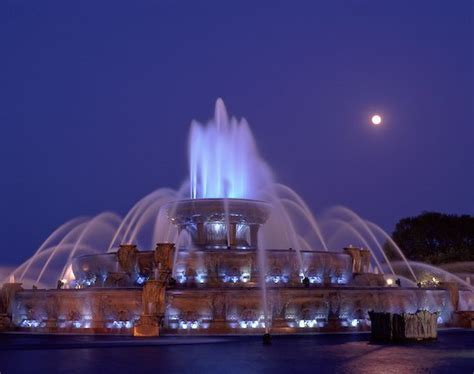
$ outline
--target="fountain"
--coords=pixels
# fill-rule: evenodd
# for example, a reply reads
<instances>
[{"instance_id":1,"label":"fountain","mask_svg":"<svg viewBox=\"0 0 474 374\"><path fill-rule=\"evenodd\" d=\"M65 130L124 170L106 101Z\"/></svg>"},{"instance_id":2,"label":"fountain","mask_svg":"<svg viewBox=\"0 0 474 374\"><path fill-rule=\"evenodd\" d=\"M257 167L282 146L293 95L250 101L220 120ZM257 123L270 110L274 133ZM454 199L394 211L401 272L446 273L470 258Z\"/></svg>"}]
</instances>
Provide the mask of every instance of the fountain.
<instances>
[{"instance_id":1,"label":"fountain","mask_svg":"<svg viewBox=\"0 0 474 374\"><path fill-rule=\"evenodd\" d=\"M78 218L64 224L51 235L30 259L6 276L1 292L0 309L0 329L25 331L130 334L138 336L153 336L165 334L264 334L264 343L270 343L270 333L370 330L369 311L379 327L387 314L404 317L390 317L389 321L402 321L403 333L412 336L417 329L414 316L422 315L424 321L436 321L445 325L466 324L474 309L474 292L470 283L437 268L428 268L432 282L426 282L419 264L410 263L394 243L390 243L401 261L391 261L385 253L383 243L391 240L381 228L343 207L333 208L317 221L301 197L288 187L275 182L271 169L260 156L247 121L228 117L222 100L217 100L214 118L205 126L193 121L191 127L189 149L190 178L177 190L159 189L140 200L123 219L110 211L91 218ZM428 337L435 335L431 325Z\"/></svg>"}]
</instances>

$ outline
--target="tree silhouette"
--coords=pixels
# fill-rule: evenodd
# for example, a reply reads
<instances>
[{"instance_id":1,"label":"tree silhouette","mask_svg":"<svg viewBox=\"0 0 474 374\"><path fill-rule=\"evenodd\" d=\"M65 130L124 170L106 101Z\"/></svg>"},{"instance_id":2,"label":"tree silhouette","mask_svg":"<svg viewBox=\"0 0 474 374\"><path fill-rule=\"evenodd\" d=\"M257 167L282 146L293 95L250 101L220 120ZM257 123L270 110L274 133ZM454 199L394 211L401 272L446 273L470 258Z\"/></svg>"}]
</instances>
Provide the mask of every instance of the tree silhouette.
<instances>
[{"instance_id":1,"label":"tree silhouette","mask_svg":"<svg viewBox=\"0 0 474 374\"><path fill-rule=\"evenodd\" d=\"M393 239L402 250L408 259L416 261L421 261L436 264L460 261L474 261L474 217L469 215L451 215L434 212L424 212L415 217L402 218L397 224L395 230L392 235ZM390 248L390 244L386 243L385 248L389 257L393 257L393 249Z\"/></svg>"}]
</instances>

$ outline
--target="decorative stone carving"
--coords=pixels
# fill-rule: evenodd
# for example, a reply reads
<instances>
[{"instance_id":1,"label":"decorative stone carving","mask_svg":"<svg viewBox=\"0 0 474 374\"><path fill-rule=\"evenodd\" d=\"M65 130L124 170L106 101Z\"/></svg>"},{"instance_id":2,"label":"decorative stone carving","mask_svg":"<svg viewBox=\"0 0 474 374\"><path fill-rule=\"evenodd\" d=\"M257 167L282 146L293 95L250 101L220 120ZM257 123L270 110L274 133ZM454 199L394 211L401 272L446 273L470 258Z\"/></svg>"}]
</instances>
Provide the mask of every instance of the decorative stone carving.
<instances>
[{"instance_id":1,"label":"decorative stone carving","mask_svg":"<svg viewBox=\"0 0 474 374\"><path fill-rule=\"evenodd\" d=\"M141 315L139 320L137 322L134 327L133 334L135 336L145 336L143 337L158 336L159 334L159 327L157 317L152 315Z\"/></svg>"},{"instance_id":2,"label":"decorative stone carving","mask_svg":"<svg viewBox=\"0 0 474 374\"><path fill-rule=\"evenodd\" d=\"M107 277L106 281L105 282L105 287L109 288L112 287L125 287L129 282L129 278L130 278L126 273L118 272L110 272Z\"/></svg>"},{"instance_id":3,"label":"decorative stone carving","mask_svg":"<svg viewBox=\"0 0 474 374\"><path fill-rule=\"evenodd\" d=\"M454 319L455 325L461 327L474 329L474 311L459 311L454 313Z\"/></svg>"},{"instance_id":4,"label":"decorative stone carving","mask_svg":"<svg viewBox=\"0 0 474 374\"><path fill-rule=\"evenodd\" d=\"M369 250L365 249L360 249L361 261L361 272L364 273L368 273L370 268L370 263L371 253Z\"/></svg>"},{"instance_id":5,"label":"decorative stone carving","mask_svg":"<svg viewBox=\"0 0 474 374\"><path fill-rule=\"evenodd\" d=\"M370 311L369 314L371 321L371 339L377 341L396 341L415 340L436 339L437 335L437 322L438 314L425 311L418 311L413 314L408 313L396 314Z\"/></svg>"},{"instance_id":6,"label":"decorative stone carving","mask_svg":"<svg viewBox=\"0 0 474 374\"><path fill-rule=\"evenodd\" d=\"M163 320L165 315L166 306L165 299L165 294L166 290L165 287L167 279L163 279L163 275L167 271L160 270L160 280L150 280L146 282L142 290L142 313L139 320L134 327L134 336L159 336L159 327Z\"/></svg>"},{"instance_id":7,"label":"decorative stone carving","mask_svg":"<svg viewBox=\"0 0 474 374\"><path fill-rule=\"evenodd\" d=\"M142 290L142 304L143 308L142 313L152 315L159 315L164 307L164 296L162 291L164 291L163 283L161 281L151 280L146 282Z\"/></svg>"},{"instance_id":8,"label":"decorative stone carving","mask_svg":"<svg viewBox=\"0 0 474 374\"><path fill-rule=\"evenodd\" d=\"M347 247L343 250L351 256L353 265L352 268L352 272L355 273L361 273L362 267L361 251L359 248L353 247Z\"/></svg>"},{"instance_id":9,"label":"decorative stone carving","mask_svg":"<svg viewBox=\"0 0 474 374\"><path fill-rule=\"evenodd\" d=\"M154 264L152 258L153 260L153 255L149 256L145 256L141 255L142 256L137 256L137 270L140 275L149 279L152 277L153 273Z\"/></svg>"},{"instance_id":10,"label":"decorative stone carving","mask_svg":"<svg viewBox=\"0 0 474 374\"><path fill-rule=\"evenodd\" d=\"M226 298L224 294L220 293L214 293L213 297L212 298L212 307L213 319L221 320L225 320L226 304Z\"/></svg>"},{"instance_id":11,"label":"decorative stone carving","mask_svg":"<svg viewBox=\"0 0 474 374\"><path fill-rule=\"evenodd\" d=\"M268 203L243 199L190 199L171 203L165 208L171 221L181 230L185 230L189 233L194 246L212 250L217 248L225 250L229 247L243 249L256 249L258 245L258 229L267 219L270 213L271 207Z\"/></svg>"},{"instance_id":12,"label":"decorative stone carving","mask_svg":"<svg viewBox=\"0 0 474 374\"><path fill-rule=\"evenodd\" d=\"M154 258L156 266L159 264L163 267L167 269L172 269L174 256L175 244L173 243L157 243L156 245Z\"/></svg>"},{"instance_id":13,"label":"decorative stone carving","mask_svg":"<svg viewBox=\"0 0 474 374\"><path fill-rule=\"evenodd\" d=\"M117 252L117 256L119 265L122 270L126 273L131 274L136 272L136 268L137 262L136 264L137 254L138 250L136 245L130 244L121 244Z\"/></svg>"},{"instance_id":14,"label":"decorative stone carving","mask_svg":"<svg viewBox=\"0 0 474 374\"><path fill-rule=\"evenodd\" d=\"M356 273L358 274L354 274L354 277L352 283L353 285L362 286L382 287L386 285L386 281L383 274L367 273Z\"/></svg>"},{"instance_id":15,"label":"decorative stone carving","mask_svg":"<svg viewBox=\"0 0 474 374\"><path fill-rule=\"evenodd\" d=\"M440 282L438 285L439 287L447 290L449 294L449 299L453 308L453 311L457 311L459 308L459 286L457 283L453 282Z\"/></svg>"},{"instance_id":16,"label":"decorative stone carving","mask_svg":"<svg viewBox=\"0 0 474 374\"><path fill-rule=\"evenodd\" d=\"M2 287L0 294L2 300L1 304L3 305L3 310L0 311L0 313L4 313L11 317L12 313L12 304L15 296L17 292L23 290L22 285L21 283L5 283Z\"/></svg>"},{"instance_id":17,"label":"decorative stone carving","mask_svg":"<svg viewBox=\"0 0 474 374\"><path fill-rule=\"evenodd\" d=\"M10 318L7 314L2 313L1 315L0 313L0 332L3 331L8 331L12 329L13 327L13 325Z\"/></svg>"}]
</instances>

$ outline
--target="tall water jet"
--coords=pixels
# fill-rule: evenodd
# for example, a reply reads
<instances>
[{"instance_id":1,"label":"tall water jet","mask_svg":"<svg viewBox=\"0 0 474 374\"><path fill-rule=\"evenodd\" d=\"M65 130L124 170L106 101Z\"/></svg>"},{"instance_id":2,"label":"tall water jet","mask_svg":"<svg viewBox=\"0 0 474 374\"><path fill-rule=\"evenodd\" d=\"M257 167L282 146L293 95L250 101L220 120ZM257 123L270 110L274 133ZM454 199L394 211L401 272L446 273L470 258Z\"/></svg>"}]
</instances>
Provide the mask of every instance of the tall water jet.
<instances>
[{"instance_id":1,"label":"tall water jet","mask_svg":"<svg viewBox=\"0 0 474 374\"><path fill-rule=\"evenodd\" d=\"M273 184L273 177L269 167L259 155L256 145L249 127L245 119L239 121L234 118L229 119L225 106L222 99L218 99L215 106L215 117L205 127L193 120L189 138L189 157L191 198L232 198L261 199L262 192Z\"/></svg>"}]
</instances>

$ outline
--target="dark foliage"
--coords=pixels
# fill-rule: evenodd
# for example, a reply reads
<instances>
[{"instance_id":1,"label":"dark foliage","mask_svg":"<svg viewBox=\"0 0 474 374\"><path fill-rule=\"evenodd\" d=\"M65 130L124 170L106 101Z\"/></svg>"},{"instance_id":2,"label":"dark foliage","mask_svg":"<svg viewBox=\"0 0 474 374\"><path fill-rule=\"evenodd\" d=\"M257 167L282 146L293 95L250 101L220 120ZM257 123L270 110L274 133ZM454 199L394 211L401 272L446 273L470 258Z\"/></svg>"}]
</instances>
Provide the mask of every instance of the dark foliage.
<instances>
[{"instance_id":1,"label":"dark foliage","mask_svg":"<svg viewBox=\"0 0 474 374\"><path fill-rule=\"evenodd\" d=\"M396 242L408 259L436 264L460 261L474 261L474 217L469 215L450 215L434 212L425 212L415 217L402 218L397 224L395 230L392 235L393 240ZM393 257L393 250L388 243L385 246L390 257Z\"/></svg>"}]
</instances>

